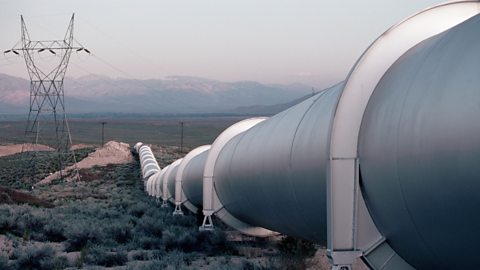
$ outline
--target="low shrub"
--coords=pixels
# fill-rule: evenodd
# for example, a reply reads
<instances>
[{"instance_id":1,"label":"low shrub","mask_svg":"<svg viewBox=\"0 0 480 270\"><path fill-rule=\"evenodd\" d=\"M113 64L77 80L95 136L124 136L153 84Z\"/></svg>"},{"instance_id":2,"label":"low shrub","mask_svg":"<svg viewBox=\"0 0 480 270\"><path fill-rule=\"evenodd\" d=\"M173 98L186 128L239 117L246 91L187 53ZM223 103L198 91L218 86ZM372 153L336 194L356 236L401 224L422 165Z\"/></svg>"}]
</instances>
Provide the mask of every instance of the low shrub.
<instances>
[{"instance_id":1,"label":"low shrub","mask_svg":"<svg viewBox=\"0 0 480 270\"><path fill-rule=\"evenodd\" d=\"M142 235L151 236L161 238L163 233L164 223L162 220L157 218L145 215L143 217L138 220L135 229L136 233L138 233Z\"/></svg>"},{"instance_id":2,"label":"low shrub","mask_svg":"<svg viewBox=\"0 0 480 270\"><path fill-rule=\"evenodd\" d=\"M128 257L126 252L119 251L115 252L107 251L103 250L102 247L96 246L87 250L86 254L84 258L84 263L92 265L96 265L108 267L121 266L128 262Z\"/></svg>"},{"instance_id":3,"label":"low shrub","mask_svg":"<svg viewBox=\"0 0 480 270\"><path fill-rule=\"evenodd\" d=\"M131 256L133 260L143 261L147 261L151 259L149 252L145 251L141 250L143 251L138 251L132 252Z\"/></svg>"},{"instance_id":4,"label":"low shrub","mask_svg":"<svg viewBox=\"0 0 480 270\"><path fill-rule=\"evenodd\" d=\"M143 216L147 210L147 209L151 207L152 206L145 204L147 203L139 202L134 204L129 208L128 212L129 214L139 218Z\"/></svg>"},{"instance_id":5,"label":"low shrub","mask_svg":"<svg viewBox=\"0 0 480 270\"><path fill-rule=\"evenodd\" d=\"M213 230L215 231L208 232L204 231L200 232L197 231L196 234L197 242L202 249L208 254L226 254L235 255L237 252L235 248L231 242L227 241L226 235L223 231L219 230Z\"/></svg>"},{"instance_id":6,"label":"low shrub","mask_svg":"<svg viewBox=\"0 0 480 270\"><path fill-rule=\"evenodd\" d=\"M48 240L44 234L44 227L48 222L48 213L46 210L24 205L17 206L3 206L0 209L0 233L10 233L16 236L21 237L25 240L29 240L31 239L39 241L43 241Z\"/></svg>"},{"instance_id":7,"label":"low shrub","mask_svg":"<svg viewBox=\"0 0 480 270\"><path fill-rule=\"evenodd\" d=\"M316 251L315 245L311 242L303 239L291 237L292 236L287 236L282 239L278 245L279 250L283 253L292 256L302 258L312 257Z\"/></svg>"},{"instance_id":8,"label":"low shrub","mask_svg":"<svg viewBox=\"0 0 480 270\"><path fill-rule=\"evenodd\" d=\"M159 264L163 267L158 269L180 269L181 267L190 265L192 261L192 259L191 255L187 254L184 253L178 250L173 250L173 251L166 254L163 259L161 264Z\"/></svg>"},{"instance_id":9,"label":"low shrub","mask_svg":"<svg viewBox=\"0 0 480 270\"><path fill-rule=\"evenodd\" d=\"M11 230L15 227L15 223L10 210L11 209L5 208L1 209L0 210L0 233L5 233Z\"/></svg>"},{"instance_id":10,"label":"low shrub","mask_svg":"<svg viewBox=\"0 0 480 270\"><path fill-rule=\"evenodd\" d=\"M128 242L132 239L132 229L133 229L132 225L128 224L111 224L110 226L105 229L106 237L109 238L113 239L115 241L120 244L124 244Z\"/></svg>"},{"instance_id":11,"label":"low shrub","mask_svg":"<svg viewBox=\"0 0 480 270\"><path fill-rule=\"evenodd\" d=\"M137 237L135 240L136 247L147 250L151 250L161 248L163 244L161 240L159 238L147 236L139 236L141 237Z\"/></svg>"},{"instance_id":12,"label":"low shrub","mask_svg":"<svg viewBox=\"0 0 480 270\"><path fill-rule=\"evenodd\" d=\"M0 256L0 269L10 269L9 266L9 260L7 256L1 255Z\"/></svg>"},{"instance_id":13,"label":"low shrub","mask_svg":"<svg viewBox=\"0 0 480 270\"><path fill-rule=\"evenodd\" d=\"M46 224L43 229L44 230L44 234L48 241L55 242L62 242L66 240L65 233L64 225L62 223L55 220L52 220L53 222Z\"/></svg>"},{"instance_id":14,"label":"low shrub","mask_svg":"<svg viewBox=\"0 0 480 270\"><path fill-rule=\"evenodd\" d=\"M76 223L70 230L66 235L65 250L68 252L75 251L79 251L88 246L93 244L97 244L101 242L103 237L102 230L101 228L95 228L92 224L82 223Z\"/></svg>"},{"instance_id":15,"label":"low shrub","mask_svg":"<svg viewBox=\"0 0 480 270\"><path fill-rule=\"evenodd\" d=\"M163 234L163 243L167 251L172 250L179 250L185 252L192 252L196 251L203 252L209 255L230 254L235 254L236 250L231 243L227 241L225 233L223 231L217 230L209 232L203 231L198 231L194 228L187 229L176 226L171 226L170 228L165 230Z\"/></svg>"},{"instance_id":16,"label":"low shrub","mask_svg":"<svg viewBox=\"0 0 480 270\"><path fill-rule=\"evenodd\" d=\"M168 222L170 224L176 226L188 228L196 228L196 217L192 215L186 214L187 215L182 215L178 216L168 215L167 218L169 219Z\"/></svg>"},{"instance_id":17,"label":"low shrub","mask_svg":"<svg viewBox=\"0 0 480 270\"><path fill-rule=\"evenodd\" d=\"M143 262L136 262L129 264L126 268L126 270L154 270L163 269L158 267L163 263L163 262L159 260L151 260L153 261Z\"/></svg>"},{"instance_id":18,"label":"low shrub","mask_svg":"<svg viewBox=\"0 0 480 270\"><path fill-rule=\"evenodd\" d=\"M13 266L14 269L32 269L41 270L62 269L66 267L65 260L61 259L57 259L55 255L55 251L50 246L46 245L41 247L36 247L32 246L25 249L18 249L14 251L16 253L15 257L17 258Z\"/></svg>"}]
</instances>

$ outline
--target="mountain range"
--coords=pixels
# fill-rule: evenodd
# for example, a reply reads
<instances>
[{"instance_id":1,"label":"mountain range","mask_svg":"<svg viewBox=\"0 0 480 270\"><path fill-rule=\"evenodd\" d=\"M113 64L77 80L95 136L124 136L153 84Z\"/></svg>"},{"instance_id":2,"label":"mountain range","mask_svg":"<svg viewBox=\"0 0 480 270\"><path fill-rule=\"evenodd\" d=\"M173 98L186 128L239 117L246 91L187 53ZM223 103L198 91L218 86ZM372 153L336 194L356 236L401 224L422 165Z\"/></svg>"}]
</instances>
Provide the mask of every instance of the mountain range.
<instances>
[{"instance_id":1,"label":"mountain range","mask_svg":"<svg viewBox=\"0 0 480 270\"><path fill-rule=\"evenodd\" d=\"M267 85L252 81L230 82L224 82L202 78L183 76L172 76L165 79L138 80L132 79L113 79L108 77L96 75L90 75L78 78L66 77L65 82L65 101L67 113L154 113L177 114L214 113L275 113L289 106L297 100L301 100L311 92L311 87L301 84L279 85ZM4 74L0 74L0 114L19 114L28 112L29 94L29 80Z\"/></svg>"}]
</instances>

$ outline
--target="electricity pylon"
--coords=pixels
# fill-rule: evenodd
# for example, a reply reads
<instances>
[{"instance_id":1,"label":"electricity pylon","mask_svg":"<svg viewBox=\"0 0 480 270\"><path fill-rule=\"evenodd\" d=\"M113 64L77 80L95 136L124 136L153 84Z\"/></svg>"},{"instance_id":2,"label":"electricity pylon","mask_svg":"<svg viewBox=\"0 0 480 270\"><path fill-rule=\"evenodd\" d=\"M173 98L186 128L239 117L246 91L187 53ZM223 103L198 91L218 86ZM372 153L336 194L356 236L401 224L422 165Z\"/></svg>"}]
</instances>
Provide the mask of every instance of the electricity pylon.
<instances>
[{"instance_id":1,"label":"electricity pylon","mask_svg":"<svg viewBox=\"0 0 480 270\"><path fill-rule=\"evenodd\" d=\"M64 79L72 50L90 52L82 46L74 44L75 40L73 35L74 25L74 13L70 21L67 31L63 40L53 40L39 41L31 40L24 19L21 15L21 47L15 47L3 53L13 53L24 57L30 79L30 107L25 132L25 138L21 153L28 152L30 162L29 166L32 171L32 182L36 183L36 178L40 178L50 173L47 169L39 167L46 166L59 170L61 179L66 176L64 171L67 160L74 163L73 177L79 178L74 151L71 149L72 141L65 110L64 93ZM46 165L38 163L38 157L46 154L39 151L39 144L47 145L55 150L53 156ZM48 54L51 61L45 64L43 54ZM56 164L47 164L52 162Z\"/></svg>"}]
</instances>

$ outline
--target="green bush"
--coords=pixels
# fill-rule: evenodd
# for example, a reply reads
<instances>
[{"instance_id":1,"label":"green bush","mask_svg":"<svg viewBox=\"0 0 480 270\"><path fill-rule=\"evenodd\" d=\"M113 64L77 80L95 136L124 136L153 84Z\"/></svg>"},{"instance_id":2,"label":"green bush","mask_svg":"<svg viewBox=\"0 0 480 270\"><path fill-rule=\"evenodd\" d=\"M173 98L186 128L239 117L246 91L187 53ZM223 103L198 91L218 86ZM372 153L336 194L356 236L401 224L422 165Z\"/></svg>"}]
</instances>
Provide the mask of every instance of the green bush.
<instances>
[{"instance_id":1,"label":"green bush","mask_svg":"<svg viewBox=\"0 0 480 270\"><path fill-rule=\"evenodd\" d=\"M48 241L55 242L62 242L66 240L65 233L64 225L60 222L57 221L59 220L52 219L52 222L49 223L44 226L43 231L44 229L44 234Z\"/></svg>"},{"instance_id":2,"label":"green bush","mask_svg":"<svg viewBox=\"0 0 480 270\"><path fill-rule=\"evenodd\" d=\"M14 228L15 227L15 223L11 212L9 208L3 208L5 209L0 209L0 233L4 233L8 232Z\"/></svg>"},{"instance_id":3,"label":"green bush","mask_svg":"<svg viewBox=\"0 0 480 270\"><path fill-rule=\"evenodd\" d=\"M4 256L5 255L0 255L0 269L10 269L9 266L9 262L8 257Z\"/></svg>"},{"instance_id":4,"label":"green bush","mask_svg":"<svg viewBox=\"0 0 480 270\"><path fill-rule=\"evenodd\" d=\"M98 265L107 267L118 266L124 265L128 260L127 252L116 252L106 251L102 249L102 247L96 246L86 250L86 254L84 258L84 263L92 265Z\"/></svg>"},{"instance_id":5,"label":"green bush","mask_svg":"<svg viewBox=\"0 0 480 270\"><path fill-rule=\"evenodd\" d=\"M188 229L176 226L171 226L170 228L165 230L163 236L163 243L167 251L172 250L179 250L185 252L192 252L196 251L203 252L209 255L230 254L235 254L236 250L231 243L227 241L225 233L223 231L217 230L211 232L199 231L194 228Z\"/></svg>"},{"instance_id":6,"label":"green bush","mask_svg":"<svg viewBox=\"0 0 480 270\"><path fill-rule=\"evenodd\" d=\"M160 264L161 268L158 269L167 269L167 267L172 267L169 269L179 269L184 266L187 265L187 266L191 264L192 260L191 255L189 255L177 250L173 250L165 255L162 261L162 264Z\"/></svg>"},{"instance_id":7,"label":"green bush","mask_svg":"<svg viewBox=\"0 0 480 270\"><path fill-rule=\"evenodd\" d=\"M168 223L174 226L178 226L188 228L196 228L196 217L187 213L184 215L177 216L169 215L167 217Z\"/></svg>"},{"instance_id":8,"label":"green bush","mask_svg":"<svg viewBox=\"0 0 480 270\"><path fill-rule=\"evenodd\" d=\"M135 240L135 248L139 248L143 249L150 250L156 249L163 248L163 244L162 240L156 237L144 236L137 236Z\"/></svg>"},{"instance_id":9,"label":"green bush","mask_svg":"<svg viewBox=\"0 0 480 270\"><path fill-rule=\"evenodd\" d=\"M97 228L88 223L76 223L66 235L67 239L65 243L65 250L68 252L75 251L79 251L88 246L93 244L97 244L101 242L104 237L102 233L101 228Z\"/></svg>"},{"instance_id":10,"label":"green bush","mask_svg":"<svg viewBox=\"0 0 480 270\"><path fill-rule=\"evenodd\" d=\"M135 229L135 233L138 233L142 235L151 236L161 238L163 233L164 223L162 220L157 218L145 215L143 217L138 220Z\"/></svg>"},{"instance_id":11,"label":"green bush","mask_svg":"<svg viewBox=\"0 0 480 270\"><path fill-rule=\"evenodd\" d=\"M149 252L145 251L141 250L143 251L136 251L131 254L133 260L143 261L147 261L151 259Z\"/></svg>"},{"instance_id":12,"label":"green bush","mask_svg":"<svg viewBox=\"0 0 480 270\"><path fill-rule=\"evenodd\" d=\"M55 256L55 251L49 246L46 245L41 247L34 247L32 246L25 249L18 249L14 251L16 253L15 257L17 258L14 264L15 269L23 270L30 269L41 270L62 269L68 266L65 259L60 259Z\"/></svg>"},{"instance_id":13,"label":"green bush","mask_svg":"<svg viewBox=\"0 0 480 270\"><path fill-rule=\"evenodd\" d=\"M25 240L29 240L31 239L39 241L45 241L47 238L44 233L44 227L49 221L47 210L37 208L25 205L11 205L9 206L3 206L0 209L0 233L10 233L16 236L21 237Z\"/></svg>"},{"instance_id":14,"label":"green bush","mask_svg":"<svg viewBox=\"0 0 480 270\"><path fill-rule=\"evenodd\" d=\"M132 226L129 224L111 224L110 226L105 229L106 237L109 238L113 239L115 241L120 244L124 244L128 242L132 239Z\"/></svg>"},{"instance_id":15,"label":"green bush","mask_svg":"<svg viewBox=\"0 0 480 270\"><path fill-rule=\"evenodd\" d=\"M201 249L205 251L208 254L214 255L215 254L229 254L233 255L237 252L233 245L228 241L224 232L220 230L215 230L211 232L204 231L200 232L197 231L196 234L197 242Z\"/></svg>"},{"instance_id":16,"label":"green bush","mask_svg":"<svg viewBox=\"0 0 480 270\"><path fill-rule=\"evenodd\" d=\"M315 254L316 250L315 245L311 242L303 239L291 237L292 236L285 236L278 245L279 250L283 253L288 255L291 256L302 258L311 257Z\"/></svg>"},{"instance_id":17,"label":"green bush","mask_svg":"<svg viewBox=\"0 0 480 270\"><path fill-rule=\"evenodd\" d=\"M134 216L138 218L142 217L144 215L148 208L152 207L151 206L146 204L147 203L139 202L137 203L132 205L129 209L129 214Z\"/></svg>"}]
</instances>

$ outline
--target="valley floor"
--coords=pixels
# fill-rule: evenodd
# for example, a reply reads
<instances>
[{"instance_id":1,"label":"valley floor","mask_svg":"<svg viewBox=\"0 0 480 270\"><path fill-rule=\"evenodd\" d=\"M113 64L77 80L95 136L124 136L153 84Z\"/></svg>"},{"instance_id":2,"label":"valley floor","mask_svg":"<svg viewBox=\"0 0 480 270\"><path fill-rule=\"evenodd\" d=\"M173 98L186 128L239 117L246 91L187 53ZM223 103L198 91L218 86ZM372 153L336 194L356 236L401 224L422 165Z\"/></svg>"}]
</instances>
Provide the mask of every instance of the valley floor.
<instances>
[{"instance_id":1,"label":"valley floor","mask_svg":"<svg viewBox=\"0 0 480 270\"><path fill-rule=\"evenodd\" d=\"M329 269L323 249L318 249L311 243L288 237L280 237L268 239L257 239L243 236L216 221L217 229L213 232L199 232L197 219L195 215L185 212L184 216L172 216L173 208L161 208L159 204L145 194L138 161L136 157L124 164L88 167L80 169L81 181L56 180L44 185L35 185L33 190L30 185L18 183L18 179L22 179L24 170L17 170L20 163L13 161L16 155L0 157L1 176L0 181L0 230L0 269L173 269ZM162 168L183 155L178 148L158 145L153 145L153 149ZM79 159L83 159L95 149L91 148L84 153L79 150Z\"/></svg>"}]
</instances>

